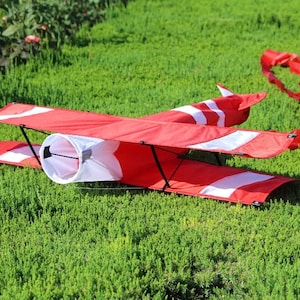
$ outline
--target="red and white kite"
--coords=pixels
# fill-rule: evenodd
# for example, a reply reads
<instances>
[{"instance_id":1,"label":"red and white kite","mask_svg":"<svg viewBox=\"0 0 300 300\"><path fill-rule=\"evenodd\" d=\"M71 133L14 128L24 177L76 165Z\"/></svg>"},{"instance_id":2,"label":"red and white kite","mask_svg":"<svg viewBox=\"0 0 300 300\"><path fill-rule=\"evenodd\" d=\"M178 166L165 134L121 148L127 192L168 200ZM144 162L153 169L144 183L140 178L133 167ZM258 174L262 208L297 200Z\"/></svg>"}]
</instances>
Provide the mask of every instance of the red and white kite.
<instances>
[{"instance_id":1,"label":"red and white kite","mask_svg":"<svg viewBox=\"0 0 300 300\"><path fill-rule=\"evenodd\" d=\"M260 173L187 159L185 155L191 150L196 150L237 155L244 157L267 158L280 154L284 151L298 148L300 142L298 130L286 133L239 129L230 126L241 124L248 118L251 106L264 99L267 93L245 94L235 94L218 84L222 97L176 108L168 111L136 119L79 111L23 104L11 103L0 110L0 123L20 126L27 142L18 142L6 141L0 142L0 163L42 168L48 177L55 182L62 184L77 182L112 181L158 190L246 204L263 203L273 190L284 184L298 179ZM31 144L25 132L26 128L51 132L41 145Z\"/></svg>"}]
</instances>

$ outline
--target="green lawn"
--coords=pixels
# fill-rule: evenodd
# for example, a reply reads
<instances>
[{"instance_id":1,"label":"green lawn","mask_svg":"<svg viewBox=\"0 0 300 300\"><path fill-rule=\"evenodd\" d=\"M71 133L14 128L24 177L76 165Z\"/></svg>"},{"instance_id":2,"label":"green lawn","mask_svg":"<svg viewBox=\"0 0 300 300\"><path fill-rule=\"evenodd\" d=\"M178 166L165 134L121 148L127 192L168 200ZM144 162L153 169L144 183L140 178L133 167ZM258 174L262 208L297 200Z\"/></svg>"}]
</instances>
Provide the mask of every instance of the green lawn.
<instances>
[{"instance_id":1,"label":"green lawn","mask_svg":"<svg viewBox=\"0 0 300 300\"><path fill-rule=\"evenodd\" d=\"M260 209L205 199L172 195L142 190L104 189L80 189L78 185L62 186L51 182L41 171L17 168L2 165L0 185L0 299L271 299L298 299L300 292L300 231L299 184L282 190ZM300 107L298 102L282 93L263 76L260 69L260 57L267 48L300 54L298 35L300 27L298 1L262 1L154 0L137 0L129 2L128 8L110 9L106 21L88 30L83 28L77 35L77 45L64 45L62 54L54 55L47 51L42 58L36 57L27 64L13 69L4 77L0 78L0 105L15 101L135 117L143 116L219 96L215 83L221 83L237 93L268 92L266 99L252 108L250 117L241 127L254 129L288 131L299 127ZM228 158L228 165L300 178L299 169L300 151L292 151L268 160ZM287 69L278 69L278 74L289 87L298 90L299 77L290 75ZM0 126L1 139L23 139L18 129Z\"/></svg>"}]
</instances>

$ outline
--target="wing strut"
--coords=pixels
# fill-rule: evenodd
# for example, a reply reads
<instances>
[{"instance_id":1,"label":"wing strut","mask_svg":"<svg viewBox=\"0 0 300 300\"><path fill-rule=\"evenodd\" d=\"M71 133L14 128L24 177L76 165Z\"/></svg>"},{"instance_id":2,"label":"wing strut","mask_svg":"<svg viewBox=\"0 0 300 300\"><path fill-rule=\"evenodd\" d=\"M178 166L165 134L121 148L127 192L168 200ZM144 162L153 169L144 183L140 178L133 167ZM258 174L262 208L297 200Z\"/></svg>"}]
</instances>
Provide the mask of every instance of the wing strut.
<instances>
[{"instance_id":1,"label":"wing strut","mask_svg":"<svg viewBox=\"0 0 300 300\"><path fill-rule=\"evenodd\" d=\"M36 152L33 147L31 142L27 135L25 130L26 126L24 124L20 124L19 127L25 139L33 154L40 166L41 166L41 163L39 158Z\"/></svg>"},{"instance_id":2,"label":"wing strut","mask_svg":"<svg viewBox=\"0 0 300 300\"><path fill-rule=\"evenodd\" d=\"M145 143L144 141L139 142L143 145L150 146L152 154L159 171L165 182L165 184L162 189L162 191L164 191L166 187L170 187L170 185L167 178L165 174L158 158L158 156L155 149L154 145Z\"/></svg>"},{"instance_id":3,"label":"wing strut","mask_svg":"<svg viewBox=\"0 0 300 300\"><path fill-rule=\"evenodd\" d=\"M218 165L221 166L222 166L222 161L221 161L219 153L216 152L215 155L216 160Z\"/></svg>"}]
</instances>

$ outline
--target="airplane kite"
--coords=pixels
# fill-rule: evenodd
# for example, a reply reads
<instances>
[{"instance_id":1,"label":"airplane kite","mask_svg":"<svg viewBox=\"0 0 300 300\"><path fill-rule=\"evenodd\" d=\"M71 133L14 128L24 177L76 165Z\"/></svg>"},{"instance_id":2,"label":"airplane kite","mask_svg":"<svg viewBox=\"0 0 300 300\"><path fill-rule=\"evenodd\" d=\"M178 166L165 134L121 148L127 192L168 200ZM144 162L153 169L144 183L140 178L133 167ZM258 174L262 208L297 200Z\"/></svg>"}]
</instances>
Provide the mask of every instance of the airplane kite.
<instances>
[{"instance_id":1,"label":"airplane kite","mask_svg":"<svg viewBox=\"0 0 300 300\"><path fill-rule=\"evenodd\" d=\"M19 126L25 138L25 142L13 141L0 141L0 163L41 168L50 179L59 184L65 184L77 182L115 181L128 185L142 187L155 190L252 205L259 205L266 201L271 192L283 185L299 179L261 173L189 159L188 153L192 150L235 155L242 157L267 158L275 156L287 150L298 149L300 141L300 130L284 132L249 130L231 127L241 124L248 118L251 106L264 99L267 93L243 94L235 94L221 85L217 85L223 96L217 98L139 118L129 118L96 113L16 103L11 103L0 109L0 123ZM26 133L28 129L47 132L48 136L41 145L32 143Z\"/></svg>"}]
</instances>

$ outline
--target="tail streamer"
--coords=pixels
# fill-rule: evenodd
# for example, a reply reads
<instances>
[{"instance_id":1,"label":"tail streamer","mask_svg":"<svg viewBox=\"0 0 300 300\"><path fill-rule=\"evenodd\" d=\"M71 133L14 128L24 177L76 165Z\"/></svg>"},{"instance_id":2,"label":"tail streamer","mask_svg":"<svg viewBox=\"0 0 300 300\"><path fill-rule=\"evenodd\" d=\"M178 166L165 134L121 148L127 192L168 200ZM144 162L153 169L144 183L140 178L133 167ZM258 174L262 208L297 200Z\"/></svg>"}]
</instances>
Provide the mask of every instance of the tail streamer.
<instances>
[{"instance_id":1,"label":"tail streamer","mask_svg":"<svg viewBox=\"0 0 300 300\"><path fill-rule=\"evenodd\" d=\"M276 85L281 91L287 93L290 97L300 101L300 92L294 92L285 87L281 80L276 77L272 69L275 66L289 67L291 73L300 75L300 57L296 54L285 52L279 52L269 49L268 49L262 54L260 62L261 62L262 72L268 79L269 82Z\"/></svg>"}]
</instances>

